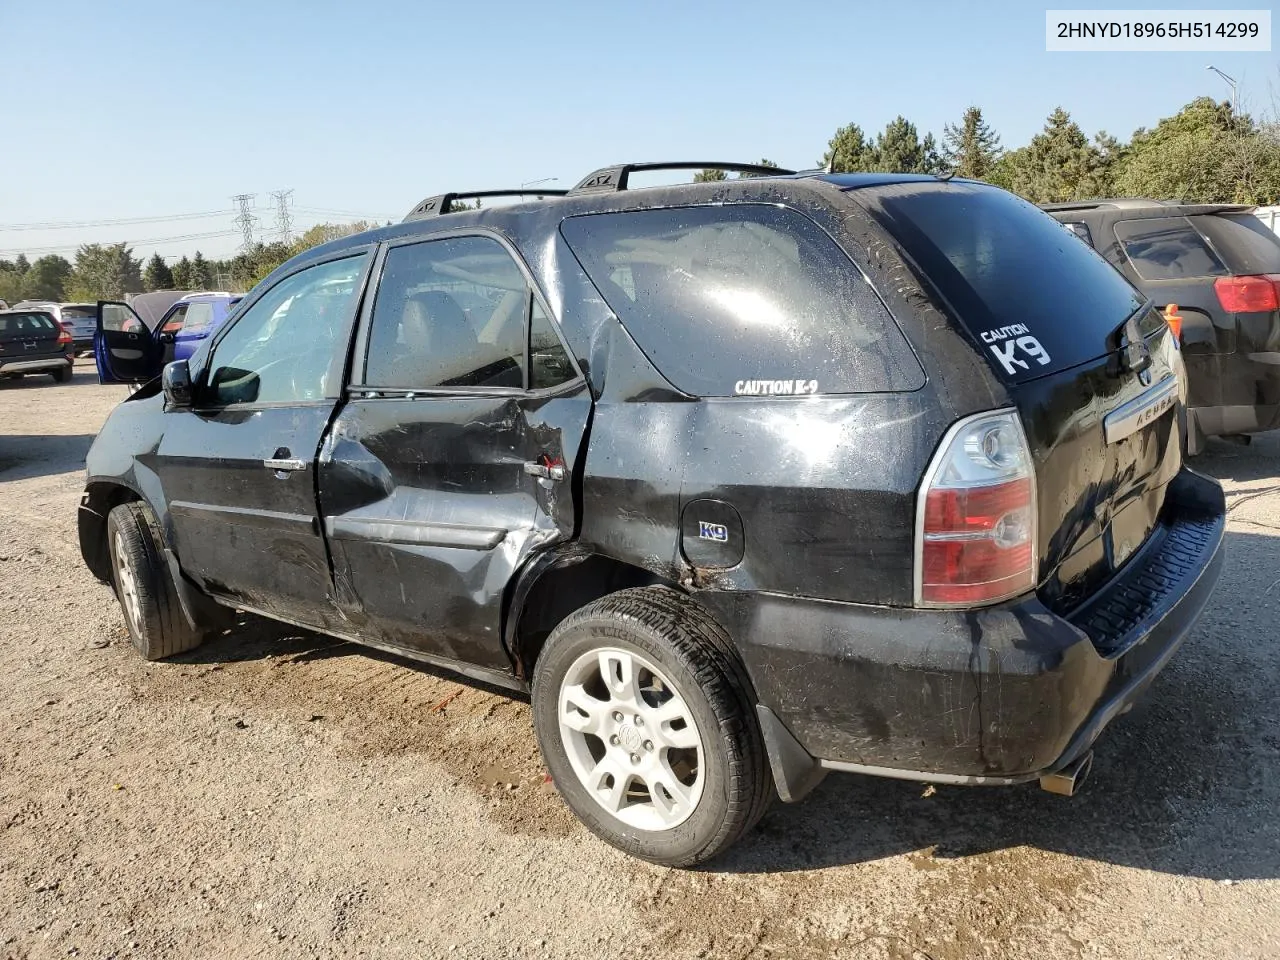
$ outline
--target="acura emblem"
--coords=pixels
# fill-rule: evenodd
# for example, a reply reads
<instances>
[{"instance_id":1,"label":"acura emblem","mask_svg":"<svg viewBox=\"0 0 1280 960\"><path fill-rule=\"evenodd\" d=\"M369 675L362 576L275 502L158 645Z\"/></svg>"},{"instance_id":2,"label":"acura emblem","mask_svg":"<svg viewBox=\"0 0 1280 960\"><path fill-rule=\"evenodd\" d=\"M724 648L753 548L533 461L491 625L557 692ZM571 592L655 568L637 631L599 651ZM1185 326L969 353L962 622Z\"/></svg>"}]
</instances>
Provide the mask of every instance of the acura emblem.
<instances>
[{"instance_id":1,"label":"acura emblem","mask_svg":"<svg viewBox=\"0 0 1280 960\"><path fill-rule=\"evenodd\" d=\"M1142 369L1139 373L1139 377L1140 383L1144 386L1150 386L1152 382L1153 378L1150 367Z\"/></svg>"}]
</instances>

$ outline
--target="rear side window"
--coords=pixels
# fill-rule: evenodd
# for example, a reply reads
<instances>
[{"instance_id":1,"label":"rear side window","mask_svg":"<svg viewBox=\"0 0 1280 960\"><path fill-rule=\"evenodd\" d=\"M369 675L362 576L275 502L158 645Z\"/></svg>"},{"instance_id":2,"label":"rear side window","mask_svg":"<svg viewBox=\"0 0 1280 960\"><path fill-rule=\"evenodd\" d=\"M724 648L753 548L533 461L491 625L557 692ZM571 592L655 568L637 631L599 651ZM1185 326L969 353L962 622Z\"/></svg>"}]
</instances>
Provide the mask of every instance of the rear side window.
<instances>
[{"instance_id":1,"label":"rear side window","mask_svg":"<svg viewBox=\"0 0 1280 960\"><path fill-rule=\"evenodd\" d=\"M776 395L902 391L920 388L925 378L905 339L864 277L833 239L800 213L782 207L742 204L596 214L565 219L560 229L588 275L651 362L678 389L697 396Z\"/></svg>"},{"instance_id":2,"label":"rear side window","mask_svg":"<svg viewBox=\"0 0 1280 960\"><path fill-rule=\"evenodd\" d=\"M1251 214L1198 216L1191 218L1196 227L1209 241L1234 274L1257 274L1280 273L1280 238L1256 217Z\"/></svg>"},{"instance_id":3,"label":"rear side window","mask_svg":"<svg viewBox=\"0 0 1280 960\"><path fill-rule=\"evenodd\" d=\"M1105 354L1113 344L1107 340L1144 302L1143 296L1111 265L1049 215L1008 192L980 184L925 181L894 184L857 190L854 194L906 251L924 278L942 295L956 318L983 347L992 366L1009 382L1019 382L1068 368Z\"/></svg>"},{"instance_id":4,"label":"rear side window","mask_svg":"<svg viewBox=\"0 0 1280 960\"><path fill-rule=\"evenodd\" d=\"M1142 279L1152 281L1221 276L1230 273L1218 257L1186 217L1164 217L1116 222L1114 229L1116 236L1135 270Z\"/></svg>"},{"instance_id":5,"label":"rear side window","mask_svg":"<svg viewBox=\"0 0 1280 960\"><path fill-rule=\"evenodd\" d=\"M210 302L190 302L186 308L185 317L181 319L181 330L185 333L201 333L207 330L214 318L214 304Z\"/></svg>"},{"instance_id":6,"label":"rear side window","mask_svg":"<svg viewBox=\"0 0 1280 960\"><path fill-rule=\"evenodd\" d=\"M484 387L523 388L530 290L523 274L503 245L491 237L467 236L395 246L387 252L371 318L365 376L368 385L409 389Z\"/></svg>"}]
</instances>

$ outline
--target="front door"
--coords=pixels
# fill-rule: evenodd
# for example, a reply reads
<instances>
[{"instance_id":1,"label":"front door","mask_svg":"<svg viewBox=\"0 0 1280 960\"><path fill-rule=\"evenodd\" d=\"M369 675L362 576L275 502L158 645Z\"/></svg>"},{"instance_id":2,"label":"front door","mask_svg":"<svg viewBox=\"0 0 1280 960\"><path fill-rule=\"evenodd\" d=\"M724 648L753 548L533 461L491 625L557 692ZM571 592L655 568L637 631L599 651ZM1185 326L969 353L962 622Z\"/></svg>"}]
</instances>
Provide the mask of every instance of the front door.
<instances>
[{"instance_id":1,"label":"front door","mask_svg":"<svg viewBox=\"0 0 1280 960\"><path fill-rule=\"evenodd\" d=\"M375 301L366 308L353 384L320 456L320 502L333 553L339 603L370 639L463 662L500 668L510 667L502 642L503 597L513 575L532 553L574 535L572 478L592 405L589 391L569 358L550 315L508 246L485 234L402 244L386 250Z\"/></svg>"},{"instance_id":2,"label":"front door","mask_svg":"<svg viewBox=\"0 0 1280 960\"><path fill-rule=\"evenodd\" d=\"M340 629L342 620L334 604L330 567L316 503L316 455L337 401L356 308L371 256L366 250L310 266L286 276L261 295L212 346L211 354L193 359L194 404L190 411L173 411L154 458L168 502L175 548L183 570L209 591L240 606L311 627Z\"/></svg>"},{"instance_id":3,"label":"front door","mask_svg":"<svg viewBox=\"0 0 1280 960\"><path fill-rule=\"evenodd\" d=\"M163 359L159 340L130 306L124 302L99 301L97 305L97 332L95 338L95 359L100 383L143 383L149 381L160 375Z\"/></svg>"}]
</instances>

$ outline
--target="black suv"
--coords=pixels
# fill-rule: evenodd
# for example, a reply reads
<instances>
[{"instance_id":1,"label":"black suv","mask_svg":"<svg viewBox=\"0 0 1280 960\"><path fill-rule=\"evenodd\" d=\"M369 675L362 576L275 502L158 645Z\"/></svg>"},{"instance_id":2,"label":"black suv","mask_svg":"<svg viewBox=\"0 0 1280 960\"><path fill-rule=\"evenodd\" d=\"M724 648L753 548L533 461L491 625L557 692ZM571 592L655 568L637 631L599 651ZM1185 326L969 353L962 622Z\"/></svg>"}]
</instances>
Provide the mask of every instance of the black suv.
<instances>
[{"instance_id":1,"label":"black suv","mask_svg":"<svg viewBox=\"0 0 1280 960\"><path fill-rule=\"evenodd\" d=\"M1250 434L1280 427L1280 238L1252 214L1254 207L1233 205L1189 205L1145 199L1116 199L1079 203L1045 205L1045 209L1119 268L1160 310L1173 310L1169 321L1179 332L1188 381L1188 453L1200 453L1208 436Z\"/></svg>"},{"instance_id":2,"label":"black suv","mask_svg":"<svg viewBox=\"0 0 1280 960\"><path fill-rule=\"evenodd\" d=\"M774 794L796 801L832 769L955 784L1034 781L1069 794L1088 771L1093 741L1166 664L1206 602L1219 571L1225 512L1221 487L1182 466L1181 354L1161 315L1122 276L1033 205L985 184L923 176L794 174L727 163L607 167L563 195L491 209L455 211L456 193L424 200L401 222L298 255L249 293L216 336L115 409L92 448L78 525L86 564L117 590L135 646L150 659L192 649L237 607L531 693L537 738L560 793L590 829L624 850L661 863L691 865L721 852L755 823ZM705 166L747 172L737 181L627 189L636 169ZM154 350L120 349L104 331L114 375L147 377Z\"/></svg>"}]
</instances>

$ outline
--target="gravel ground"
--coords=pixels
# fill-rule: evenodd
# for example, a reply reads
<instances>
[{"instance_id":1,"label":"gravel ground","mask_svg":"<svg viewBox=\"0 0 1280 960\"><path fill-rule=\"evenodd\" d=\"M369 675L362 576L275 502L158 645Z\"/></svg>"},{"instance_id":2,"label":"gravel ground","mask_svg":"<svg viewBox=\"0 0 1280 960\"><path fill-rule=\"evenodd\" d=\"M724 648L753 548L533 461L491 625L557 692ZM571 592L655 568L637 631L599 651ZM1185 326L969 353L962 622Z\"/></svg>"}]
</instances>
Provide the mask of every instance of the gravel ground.
<instances>
[{"instance_id":1,"label":"gravel ground","mask_svg":"<svg viewBox=\"0 0 1280 960\"><path fill-rule=\"evenodd\" d=\"M1223 480L1231 503L1228 564L1217 592L1192 638L1134 711L1114 723L1098 748L1093 780L1071 801L1026 788L950 788L832 775L804 804L774 808L755 832L708 871L675 871L628 860L580 828L544 780L526 704L385 655L255 619L176 662L149 665L132 654L114 596L82 567L74 532L84 453L122 388L97 386L91 364L64 386L40 377L0 384L0 845L0 957L530 957L895 958L1258 958L1280 956L1280 752L1277 642L1280 600L1280 436L1261 438L1248 447L1216 442L1197 466Z\"/></svg>"}]
</instances>

